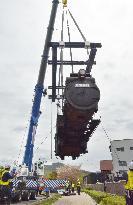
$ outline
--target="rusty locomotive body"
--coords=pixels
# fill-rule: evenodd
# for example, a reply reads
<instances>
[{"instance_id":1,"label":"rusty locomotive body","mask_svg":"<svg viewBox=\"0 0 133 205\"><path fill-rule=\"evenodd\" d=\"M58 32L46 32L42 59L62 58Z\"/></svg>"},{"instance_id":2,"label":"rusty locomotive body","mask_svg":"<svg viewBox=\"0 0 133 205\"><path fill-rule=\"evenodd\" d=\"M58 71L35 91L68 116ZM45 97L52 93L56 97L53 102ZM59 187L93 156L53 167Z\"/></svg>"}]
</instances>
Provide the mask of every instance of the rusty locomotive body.
<instances>
[{"instance_id":1,"label":"rusty locomotive body","mask_svg":"<svg viewBox=\"0 0 133 205\"><path fill-rule=\"evenodd\" d=\"M64 98L63 115L57 115L57 122L55 138L55 154L58 156L62 159L64 159L64 156L72 156L72 159L74 159L82 154L87 153L87 143L92 134L100 122L100 120L98 119L93 119L93 115L97 112L98 108L98 102L100 98L100 91L95 82L95 80L88 72L88 74L83 70L79 70L79 72L74 74L70 74L70 75L71 76L66 78L66 84L64 92Z\"/></svg>"}]
</instances>

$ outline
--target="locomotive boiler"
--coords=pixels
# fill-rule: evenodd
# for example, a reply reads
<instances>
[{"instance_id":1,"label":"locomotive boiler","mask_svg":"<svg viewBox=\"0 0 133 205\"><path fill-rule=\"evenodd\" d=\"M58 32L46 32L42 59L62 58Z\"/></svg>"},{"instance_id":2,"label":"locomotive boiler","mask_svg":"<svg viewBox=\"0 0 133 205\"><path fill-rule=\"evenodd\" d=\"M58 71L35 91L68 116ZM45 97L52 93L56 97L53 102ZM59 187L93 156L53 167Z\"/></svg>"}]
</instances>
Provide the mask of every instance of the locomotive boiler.
<instances>
[{"instance_id":1,"label":"locomotive boiler","mask_svg":"<svg viewBox=\"0 0 133 205\"><path fill-rule=\"evenodd\" d=\"M72 159L74 159L82 154L87 153L87 143L92 134L100 122L100 120L98 119L93 119L93 115L97 112L98 108L98 104L100 97L100 91L95 82L95 79L88 73L83 69L80 69L78 73L74 73L70 74L70 77L66 77L66 81L64 93L64 98L63 115L57 115L57 122L55 140L55 151L56 155L60 157L62 159L64 159L64 156L72 156Z\"/></svg>"}]
</instances>

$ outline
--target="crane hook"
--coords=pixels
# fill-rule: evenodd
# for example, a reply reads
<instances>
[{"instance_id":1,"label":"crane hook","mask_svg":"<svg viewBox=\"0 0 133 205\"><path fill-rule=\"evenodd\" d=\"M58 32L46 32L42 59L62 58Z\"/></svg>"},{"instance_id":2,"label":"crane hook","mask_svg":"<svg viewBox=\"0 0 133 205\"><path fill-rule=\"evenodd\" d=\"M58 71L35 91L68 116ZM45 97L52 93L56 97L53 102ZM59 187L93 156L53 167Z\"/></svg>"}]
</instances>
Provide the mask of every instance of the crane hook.
<instances>
[{"instance_id":1,"label":"crane hook","mask_svg":"<svg viewBox=\"0 0 133 205\"><path fill-rule=\"evenodd\" d=\"M62 0L63 6L63 7L67 7L67 0Z\"/></svg>"}]
</instances>

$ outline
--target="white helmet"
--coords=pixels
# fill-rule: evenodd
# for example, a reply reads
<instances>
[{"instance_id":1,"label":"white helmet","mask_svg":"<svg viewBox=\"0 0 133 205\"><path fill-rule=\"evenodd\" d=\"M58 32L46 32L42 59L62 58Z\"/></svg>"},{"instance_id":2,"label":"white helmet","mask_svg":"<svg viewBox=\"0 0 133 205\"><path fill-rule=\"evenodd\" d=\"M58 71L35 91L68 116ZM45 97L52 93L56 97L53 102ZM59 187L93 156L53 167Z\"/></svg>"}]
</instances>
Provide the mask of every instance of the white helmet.
<instances>
[{"instance_id":1,"label":"white helmet","mask_svg":"<svg viewBox=\"0 0 133 205\"><path fill-rule=\"evenodd\" d=\"M133 162L132 160L129 164L129 169L133 170Z\"/></svg>"},{"instance_id":2,"label":"white helmet","mask_svg":"<svg viewBox=\"0 0 133 205\"><path fill-rule=\"evenodd\" d=\"M5 165L5 169L10 169L10 165Z\"/></svg>"}]
</instances>

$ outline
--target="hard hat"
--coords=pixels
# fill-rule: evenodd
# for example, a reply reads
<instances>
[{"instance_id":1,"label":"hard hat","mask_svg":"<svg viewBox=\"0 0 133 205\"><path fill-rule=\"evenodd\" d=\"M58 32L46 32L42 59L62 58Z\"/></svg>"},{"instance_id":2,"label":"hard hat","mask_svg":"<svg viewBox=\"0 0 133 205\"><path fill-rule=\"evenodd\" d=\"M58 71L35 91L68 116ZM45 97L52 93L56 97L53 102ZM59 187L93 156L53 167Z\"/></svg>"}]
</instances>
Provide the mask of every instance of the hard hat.
<instances>
[{"instance_id":1,"label":"hard hat","mask_svg":"<svg viewBox=\"0 0 133 205\"><path fill-rule=\"evenodd\" d=\"M5 168L6 169L10 169L10 165L5 165L4 169Z\"/></svg>"},{"instance_id":2,"label":"hard hat","mask_svg":"<svg viewBox=\"0 0 133 205\"><path fill-rule=\"evenodd\" d=\"M129 169L133 170L133 161L129 163Z\"/></svg>"}]
</instances>

